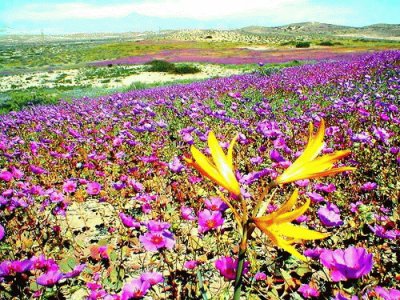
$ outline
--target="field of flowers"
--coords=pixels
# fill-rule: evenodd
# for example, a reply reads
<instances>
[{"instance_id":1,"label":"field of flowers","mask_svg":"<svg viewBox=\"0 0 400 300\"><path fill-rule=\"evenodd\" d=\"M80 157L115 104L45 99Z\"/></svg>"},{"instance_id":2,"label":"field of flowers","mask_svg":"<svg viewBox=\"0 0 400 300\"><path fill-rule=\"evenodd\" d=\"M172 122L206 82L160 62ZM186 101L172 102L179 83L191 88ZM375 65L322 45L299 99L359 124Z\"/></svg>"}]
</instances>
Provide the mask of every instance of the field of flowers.
<instances>
[{"instance_id":1,"label":"field of flowers","mask_svg":"<svg viewBox=\"0 0 400 300\"><path fill-rule=\"evenodd\" d=\"M140 90L93 99L85 98L50 106L39 106L0 116L0 299L311 299L400 299L399 199L400 183L400 51L385 51L345 59L278 70L267 76L256 73L209 80L190 84Z\"/></svg>"}]
</instances>

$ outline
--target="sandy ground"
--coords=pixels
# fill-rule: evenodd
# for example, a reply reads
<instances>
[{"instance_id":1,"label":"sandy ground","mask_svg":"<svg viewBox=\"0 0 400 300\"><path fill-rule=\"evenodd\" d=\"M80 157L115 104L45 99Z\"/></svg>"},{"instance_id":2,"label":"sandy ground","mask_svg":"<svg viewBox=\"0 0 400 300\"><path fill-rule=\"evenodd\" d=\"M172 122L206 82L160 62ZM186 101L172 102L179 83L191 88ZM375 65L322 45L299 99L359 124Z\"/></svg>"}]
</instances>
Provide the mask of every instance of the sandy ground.
<instances>
[{"instance_id":1,"label":"sandy ground","mask_svg":"<svg viewBox=\"0 0 400 300\"><path fill-rule=\"evenodd\" d=\"M195 74L178 75L160 72L149 72L141 71L137 74L122 77L110 78L109 82L103 83L104 78L86 79L79 78L80 71L75 69L67 70L60 70L49 72L44 72L30 73L19 75L3 76L0 81L0 92L4 92L13 90L38 87L39 88L53 88L59 86L89 86L109 88L115 88L128 86L136 82L146 83L163 82L167 82L179 80L199 80L218 76L223 77L243 73L242 69L232 69L217 65L208 64L199 66L202 71ZM143 66L135 66L131 68L143 69ZM62 80L56 80L62 76Z\"/></svg>"}]
</instances>

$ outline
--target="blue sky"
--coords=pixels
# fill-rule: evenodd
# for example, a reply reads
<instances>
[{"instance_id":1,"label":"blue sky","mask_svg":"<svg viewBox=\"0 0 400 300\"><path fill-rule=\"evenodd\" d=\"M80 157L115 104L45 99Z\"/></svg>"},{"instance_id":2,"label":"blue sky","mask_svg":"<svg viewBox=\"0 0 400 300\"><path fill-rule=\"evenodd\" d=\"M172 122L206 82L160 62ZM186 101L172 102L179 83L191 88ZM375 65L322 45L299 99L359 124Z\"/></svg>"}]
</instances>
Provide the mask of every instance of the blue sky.
<instances>
[{"instance_id":1,"label":"blue sky","mask_svg":"<svg viewBox=\"0 0 400 300\"><path fill-rule=\"evenodd\" d=\"M333 1L311 0L91 0L87 1L79 0L48 0L44 1L32 0L0 0L0 32L7 33L61 33L88 32L118 32L189 28L212 28L223 29L238 28L251 25L270 26L277 26L297 22L312 21L329 23L341 25L362 26L379 23L400 24L400 0L339 0Z\"/></svg>"}]
</instances>

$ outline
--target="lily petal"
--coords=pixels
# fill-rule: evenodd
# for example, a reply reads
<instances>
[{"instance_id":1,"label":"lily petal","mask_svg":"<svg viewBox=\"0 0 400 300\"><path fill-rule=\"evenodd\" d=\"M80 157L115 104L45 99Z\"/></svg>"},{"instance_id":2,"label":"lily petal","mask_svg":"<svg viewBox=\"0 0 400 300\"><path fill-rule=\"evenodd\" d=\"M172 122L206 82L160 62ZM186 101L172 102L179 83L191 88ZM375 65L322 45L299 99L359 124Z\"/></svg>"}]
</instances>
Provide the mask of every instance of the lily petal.
<instances>
[{"instance_id":1,"label":"lily petal","mask_svg":"<svg viewBox=\"0 0 400 300\"><path fill-rule=\"evenodd\" d=\"M279 224L279 233L287 237L292 237L290 238L309 240L321 239L325 238L329 236L330 235L326 233L322 233L299 226L289 223Z\"/></svg>"}]
</instances>

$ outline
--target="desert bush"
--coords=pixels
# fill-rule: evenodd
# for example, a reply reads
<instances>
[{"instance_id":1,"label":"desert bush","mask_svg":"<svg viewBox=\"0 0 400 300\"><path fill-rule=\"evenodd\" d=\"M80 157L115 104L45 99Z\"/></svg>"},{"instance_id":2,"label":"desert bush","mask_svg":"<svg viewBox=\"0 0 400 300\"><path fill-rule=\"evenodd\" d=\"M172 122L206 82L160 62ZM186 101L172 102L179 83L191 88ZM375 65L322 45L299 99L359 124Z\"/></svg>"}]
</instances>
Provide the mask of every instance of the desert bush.
<instances>
[{"instance_id":1,"label":"desert bush","mask_svg":"<svg viewBox=\"0 0 400 300\"><path fill-rule=\"evenodd\" d=\"M296 48L309 48L310 46L310 42L309 42L303 41L305 42L300 42L296 43Z\"/></svg>"},{"instance_id":2,"label":"desert bush","mask_svg":"<svg viewBox=\"0 0 400 300\"><path fill-rule=\"evenodd\" d=\"M201 69L195 66L186 64L182 64L184 65L176 65L171 73L178 74L192 74L196 73L201 72Z\"/></svg>"},{"instance_id":3,"label":"desert bush","mask_svg":"<svg viewBox=\"0 0 400 300\"><path fill-rule=\"evenodd\" d=\"M172 63L162 60L153 60L145 64L150 66L147 70L151 72L170 72L174 70L175 69L175 65Z\"/></svg>"}]
</instances>

